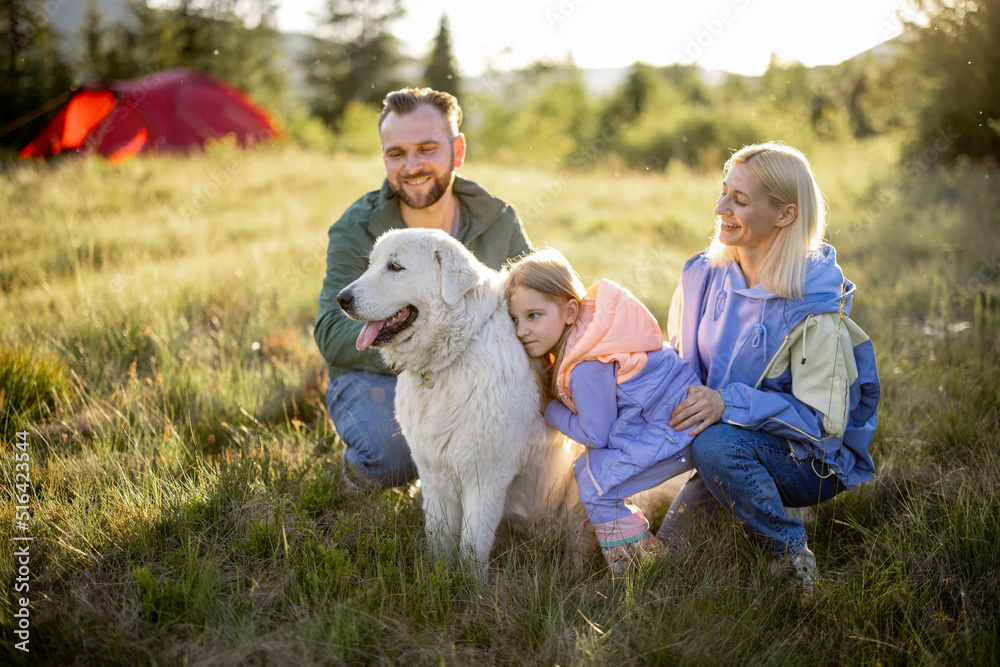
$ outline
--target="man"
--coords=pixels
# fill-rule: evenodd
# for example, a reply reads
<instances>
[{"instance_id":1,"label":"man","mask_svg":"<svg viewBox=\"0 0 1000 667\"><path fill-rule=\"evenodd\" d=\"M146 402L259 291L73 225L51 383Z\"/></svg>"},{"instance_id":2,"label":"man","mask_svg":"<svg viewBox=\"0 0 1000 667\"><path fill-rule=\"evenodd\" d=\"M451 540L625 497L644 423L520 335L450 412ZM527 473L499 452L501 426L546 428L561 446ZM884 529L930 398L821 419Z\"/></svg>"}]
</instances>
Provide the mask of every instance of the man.
<instances>
[{"instance_id":1,"label":"man","mask_svg":"<svg viewBox=\"0 0 1000 667\"><path fill-rule=\"evenodd\" d=\"M330 382L327 389L327 407L338 434L345 443L344 461L352 477L385 487L399 486L413 480L417 473L394 413L395 376L376 350L356 351L355 343L363 324L348 319L339 308L336 295L364 272L373 243L385 231L408 227L441 229L458 239L483 263L497 270L508 260L530 251L530 242L513 208L472 182L457 176L454 171L464 163L466 139L459 131L463 113L453 95L426 89L403 89L389 94L377 119L387 177L380 190L370 192L354 203L330 229L326 273L320 296L314 338L329 367Z\"/></svg>"}]
</instances>

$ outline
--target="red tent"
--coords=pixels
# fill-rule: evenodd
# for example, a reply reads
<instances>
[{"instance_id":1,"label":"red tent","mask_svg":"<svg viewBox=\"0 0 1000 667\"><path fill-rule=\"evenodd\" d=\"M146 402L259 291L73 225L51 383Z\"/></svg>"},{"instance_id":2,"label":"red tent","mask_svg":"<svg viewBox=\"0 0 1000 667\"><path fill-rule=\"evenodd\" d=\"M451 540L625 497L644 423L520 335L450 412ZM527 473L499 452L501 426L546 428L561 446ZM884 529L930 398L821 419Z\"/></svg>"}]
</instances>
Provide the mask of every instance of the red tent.
<instances>
[{"instance_id":1,"label":"red tent","mask_svg":"<svg viewBox=\"0 0 1000 667\"><path fill-rule=\"evenodd\" d=\"M19 153L20 157L49 157L68 149L94 151L116 162L127 160L142 150L161 152L188 152L200 150L207 140L233 134L240 145L245 146L278 135L279 131L265 111L238 89L195 70L181 68L165 71L136 80L115 82L108 87L89 85L71 98L40 134Z\"/></svg>"}]
</instances>

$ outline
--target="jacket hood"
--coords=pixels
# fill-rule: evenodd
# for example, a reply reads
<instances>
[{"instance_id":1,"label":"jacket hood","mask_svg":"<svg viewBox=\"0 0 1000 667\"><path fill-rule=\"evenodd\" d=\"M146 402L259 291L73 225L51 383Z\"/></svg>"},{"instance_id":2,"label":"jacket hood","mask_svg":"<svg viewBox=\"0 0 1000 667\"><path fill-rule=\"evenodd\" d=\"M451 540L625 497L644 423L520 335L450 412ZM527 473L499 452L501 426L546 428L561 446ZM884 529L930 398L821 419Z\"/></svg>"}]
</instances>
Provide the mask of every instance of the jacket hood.
<instances>
[{"instance_id":1,"label":"jacket hood","mask_svg":"<svg viewBox=\"0 0 1000 667\"><path fill-rule=\"evenodd\" d=\"M836 249L827 244L822 244L820 248L811 253L807 264L806 277L803 294L803 301L815 305L824 304L830 308L823 308L826 311L839 309L839 304L845 296L850 300L854 291L854 285L845 279L843 271L836 260Z\"/></svg>"},{"instance_id":2,"label":"jacket hood","mask_svg":"<svg viewBox=\"0 0 1000 667\"><path fill-rule=\"evenodd\" d=\"M589 289L582 303L581 313L568 336L563 361L558 371L557 381L561 397L576 411L569 390L569 373L580 361L595 360L605 363L617 362L619 367L617 381L619 385L639 373L647 361L646 353L663 348L663 334L654 316L631 292L610 280L605 279L599 281Z\"/></svg>"},{"instance_id":3,"label":"jacket hood","mask_svg":"<svg viewBox=\"0 0 1000 667\"><path fill-rule=\"evenodd\" d=\"M844 313L848 314L855 286L845 278L842 270L836 260L836 251L833 246L824 243L816 250L809 254L802 300L787 299L787 311L789 315L801 317L810 314L839 311L841 302L844 298ZM735 293L745 297L766 300L782 298L759 285L752 288L735 289Z\"/></svg>"}]
</instances>

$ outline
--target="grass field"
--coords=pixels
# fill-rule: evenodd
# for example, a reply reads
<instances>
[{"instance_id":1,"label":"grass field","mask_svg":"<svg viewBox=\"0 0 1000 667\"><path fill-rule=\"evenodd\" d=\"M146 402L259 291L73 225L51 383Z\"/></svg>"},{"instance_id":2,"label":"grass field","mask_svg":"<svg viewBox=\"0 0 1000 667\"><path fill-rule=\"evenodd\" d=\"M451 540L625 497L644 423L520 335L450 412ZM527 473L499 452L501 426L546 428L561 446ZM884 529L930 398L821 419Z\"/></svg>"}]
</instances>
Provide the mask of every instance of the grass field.
<instances>
[{"instance_id":1,"label":"grass field","mask_svg":"<svg viewBox=\"0 0 1000 667\"><path fill-rule=\"evenodd\" d=\"M879 429L873 444L877 478L820 507L808 534L824 578L812 605L800 605L738 529L720 524L686 555L658 560L624 582L612 582L596 561L587 576L575 575L559 557L552 536L518 539L499 548L488 588L427 560L420 510L405 491L354 490L342 482L339 443L323 409L324 367L310 336L326 253L326 229L355 198L379 185L383 171L379 159L315 153L289 147L246 154L219 148L192 159L137 159L115 167L95 158L4 166L0 183L0 396L3 453L0 457L0 568L9 573L1 607L4 664L539 664L997 664L1000 649L1000 171L966 164L939 170L900 165L892 140L818 147L809 156L832 209L830 237L848 276L859 286L852 317L873 337L883 384ZM549 171L492 166L473 151L463 173L518 206L534 243L561 248L588 282L606 275L630 287L663 322L683 260L707 245L720 176L676 168L664 173ZM27 622L30 654L14 648ZM18 487L17 472L29 472L31 484Z\"/></svg>"}]
</instances>

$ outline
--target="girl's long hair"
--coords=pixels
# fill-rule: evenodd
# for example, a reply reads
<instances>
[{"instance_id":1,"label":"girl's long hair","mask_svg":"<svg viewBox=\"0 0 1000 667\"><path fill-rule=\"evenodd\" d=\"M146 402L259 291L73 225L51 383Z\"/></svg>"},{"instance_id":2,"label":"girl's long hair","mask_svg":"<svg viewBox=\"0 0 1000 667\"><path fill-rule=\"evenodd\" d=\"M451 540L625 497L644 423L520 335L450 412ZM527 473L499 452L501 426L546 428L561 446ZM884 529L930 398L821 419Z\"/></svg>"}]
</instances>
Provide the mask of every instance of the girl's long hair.
<instances>
[{"instance_id":1,"label":"girl's long hair","mask_svg":"<svg viewBox=\"0 0 1000 667\"><path fill-rule=\"evenodd\" d=\"M753 175L761 192L772 207L779 208L788 204L796 204L798 212L795 221L778 231L774 241L760 265L758 276L764 287L784 298L801 299L803 295L807 263L810 253L818 248L826 233L826 207L823 196L817 185L806 157L795 148L776 142L768 142L744 147L732 155L723 169L726 176L735 165L745 165ZM738 259L738 249L723 244L719 239L718 226L708 251L710 266L717 267Z\"/></svg>"},{"instance_id":2,"label":"girl's long hair","mask_svg":"<svg viewBox=\"0 0 1000 667\"><path fill-rule=\"evenodd\" d=\"M512 290L516 287L523 287L537 291L547 300L560 305L571 299L582 301L586 293L583 283L563 254L554 248L543 248L521 258L505 268L505 292L508 302ZM573 324L566 326L554 349L555 353L550 353L540 358L531 360L541 394L543 411L550 401L558 397L557 372L565 353L566 341Z\"/></svg>"}]
</instances>

